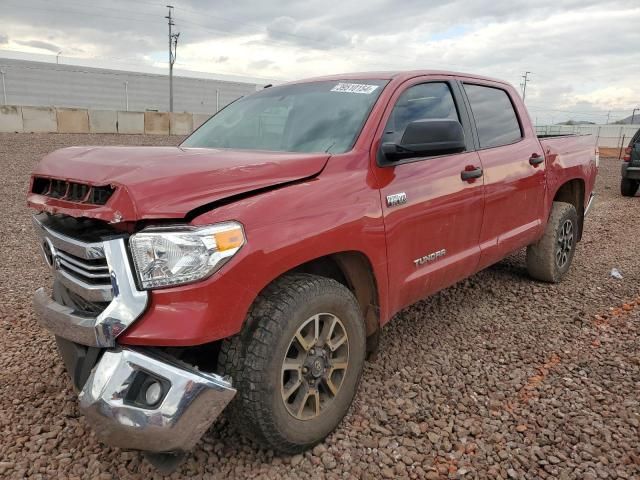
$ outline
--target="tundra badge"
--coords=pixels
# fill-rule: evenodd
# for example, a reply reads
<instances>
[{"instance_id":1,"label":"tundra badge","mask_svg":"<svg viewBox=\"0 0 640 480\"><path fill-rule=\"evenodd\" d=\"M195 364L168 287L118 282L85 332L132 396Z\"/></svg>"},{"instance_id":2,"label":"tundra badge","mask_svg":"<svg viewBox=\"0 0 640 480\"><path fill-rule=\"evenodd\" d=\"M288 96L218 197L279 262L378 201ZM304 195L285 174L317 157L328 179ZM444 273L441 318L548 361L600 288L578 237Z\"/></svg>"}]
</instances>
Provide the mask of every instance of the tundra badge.
<instances>
[{"instance_id":1,"label":"tundra badge","mask_svg":"<svg viewBox=\"0 0 640 480\"><path fill-rule=\"evenodd\" d=\"M417 267L429 262L431 262L446 255L446 249L441 249L441 250L434 252L414 260L414 263Z\"/></svg>"},{"instance_id":2,"label":"tundra badge","mask_svg":"<svg viewBox=\"0 0 640 480\"><path fill-rule=\"evenodd\" d=\"M395 194L387 195L386 200L388 208L389 207L397 206L403 204L407 203L407 196L405 192L401 192Z\"/></svg>"}]
</instances>

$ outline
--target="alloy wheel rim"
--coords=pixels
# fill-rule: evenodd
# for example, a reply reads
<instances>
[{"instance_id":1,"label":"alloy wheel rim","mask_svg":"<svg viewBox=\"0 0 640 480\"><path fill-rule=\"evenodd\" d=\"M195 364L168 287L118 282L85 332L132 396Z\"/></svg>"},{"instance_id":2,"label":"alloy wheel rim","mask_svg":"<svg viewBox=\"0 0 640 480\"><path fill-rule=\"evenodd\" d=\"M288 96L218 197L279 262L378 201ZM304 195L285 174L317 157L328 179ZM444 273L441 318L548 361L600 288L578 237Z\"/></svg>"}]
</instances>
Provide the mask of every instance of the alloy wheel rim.
<instances>
[{"instance_id":1,"label":"alloy wheel rim","mask_svg":"<svg viewBox=\"0 0 640 480\"><path fill-rule=\"evenodd\" d=\"M573 247L574 236L573 227L573 222L570 220L566 220L561 227L559 236L558 237L558 243L556 251L556 265L561 268L567 264Z\"/></svg>"},{"instance_id":2,"label":"alloy wheel rim","mask_svg":"<svg viewBox=\"0 0 640 480\"><path fill-rule=\"evenodd\" d=\"M281 370L281 396L288 413L298 420L311 420L319 416L336 397L343 383L348 365L349 355L349 341L346 329L338 317L329 313L319 313L309 318L298 328L290 342L284 357Z\"/></svg>"}]
</instances>

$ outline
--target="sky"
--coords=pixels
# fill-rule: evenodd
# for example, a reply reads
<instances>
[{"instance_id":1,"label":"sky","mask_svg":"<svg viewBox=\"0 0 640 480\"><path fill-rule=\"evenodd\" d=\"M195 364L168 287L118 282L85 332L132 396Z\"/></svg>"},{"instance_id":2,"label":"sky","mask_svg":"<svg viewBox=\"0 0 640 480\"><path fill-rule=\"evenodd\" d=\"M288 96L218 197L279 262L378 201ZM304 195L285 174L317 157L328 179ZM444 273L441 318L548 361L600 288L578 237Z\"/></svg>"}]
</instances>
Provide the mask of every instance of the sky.
<instances>
[{"instance_id":1,"label":"sky","mask_svg":"<svg viewBox=\"0 0 640 480\"><path fill-rule=\"evenodd\" d=\"M380 70L442 69L481 74L503 79L521 89L522 75L530 71L525 101L536 124L553 123L570 119L604 123L626 117L640 104L640 0L565 0L367 0L264 0L260 2L239 0L173 0L176 31L180 31L176 69L244 76L278 82L334 73ZM128 0L3 0L0 28L0 58L3 51L48 55L53 62L60 51L60 62L87 60L107 68L135 69L142 66L167 68L168 50L166 1Z\"/></svg>"}]
</instances>

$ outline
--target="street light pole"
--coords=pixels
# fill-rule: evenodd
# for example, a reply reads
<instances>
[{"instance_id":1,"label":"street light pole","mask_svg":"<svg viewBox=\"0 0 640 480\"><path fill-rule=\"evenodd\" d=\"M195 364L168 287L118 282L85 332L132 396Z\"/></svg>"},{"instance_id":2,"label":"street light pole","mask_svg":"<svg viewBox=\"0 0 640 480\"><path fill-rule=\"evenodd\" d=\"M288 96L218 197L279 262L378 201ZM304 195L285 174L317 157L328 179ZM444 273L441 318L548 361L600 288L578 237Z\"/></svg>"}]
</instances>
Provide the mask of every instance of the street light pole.
<instances>
[{"instance_id":1,"label":"street light pole","mask_svg":"<svg viewBox=\"0 0 640 480\"><path fill-rule=\"evenodd\" d=\"M7 105L6 87L5 82L5 70L0 70L0 74L2 78L3 98L4 101L3 102L4 105Z\"/></svg>"},{"instance_id":2,"label":"street light pole","mask_svg":"<svg viewBox=\"0 0 640 480\"><path fill-rule=\"evenodd\" d=\"M640 108L634 108L633 110L630 124L633 125L634 123L635 115L636 111L640 111Z\"/></svg>"},{"instance_id":3,"label":"street light pole","mask_svg":"<svg viewBox=\"0 0 640 480\"><path fill-rule=\"evenodd\" d=\"M62 53L62 51L59 51L56 55L56 64L59 64L59 58Z\"/></svg>"},{"instance_id":4,"label":"street light pole","mask_svg":"<svg viewBox=\"0 0 640 480\"><path fill-rule=\"evenodd\" d=\"M522 87L522 95L523 103L526 97L526 92L527 84L529 81L529 74L531 73L530 71L526 71L524 75L522 76L523 80Z\"/></svg>"},{"instance_id":5,"label":"street light pole","mask_svg":"<svg viewBox=\"0 0 640 480\"><path fill-rule=\"evenodd\" d=\"M126 110L127 111L129 111L129 106L128 87L128 81L124 81L125 92Z\"/></svg>"}]
</instances>

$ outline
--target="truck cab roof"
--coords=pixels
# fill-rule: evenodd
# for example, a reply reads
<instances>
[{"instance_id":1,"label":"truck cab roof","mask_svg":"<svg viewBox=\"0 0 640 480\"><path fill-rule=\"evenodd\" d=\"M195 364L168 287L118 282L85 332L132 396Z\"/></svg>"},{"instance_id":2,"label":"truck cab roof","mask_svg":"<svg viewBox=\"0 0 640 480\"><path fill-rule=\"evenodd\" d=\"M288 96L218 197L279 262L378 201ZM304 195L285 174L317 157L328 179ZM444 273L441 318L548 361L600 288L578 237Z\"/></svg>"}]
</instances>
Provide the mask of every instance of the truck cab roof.
<instances>
[{"instance_id":1,"label":"truck cab roof","mask_svg":"<svg viewBox=\"0 0 640 480\"><path fill-rule=\"evenodd\" d=\"M425 76L449 76L488 81L494 82L507 85L507 82L495 78L460 72L441 70L411 70L407 71L379 71L359 72L329 75L326 76L312 77L284 83L289 84L337 80L365 80L369 79L394 80L399 83L413 78Z\"/></svg>"}]
</instances>

